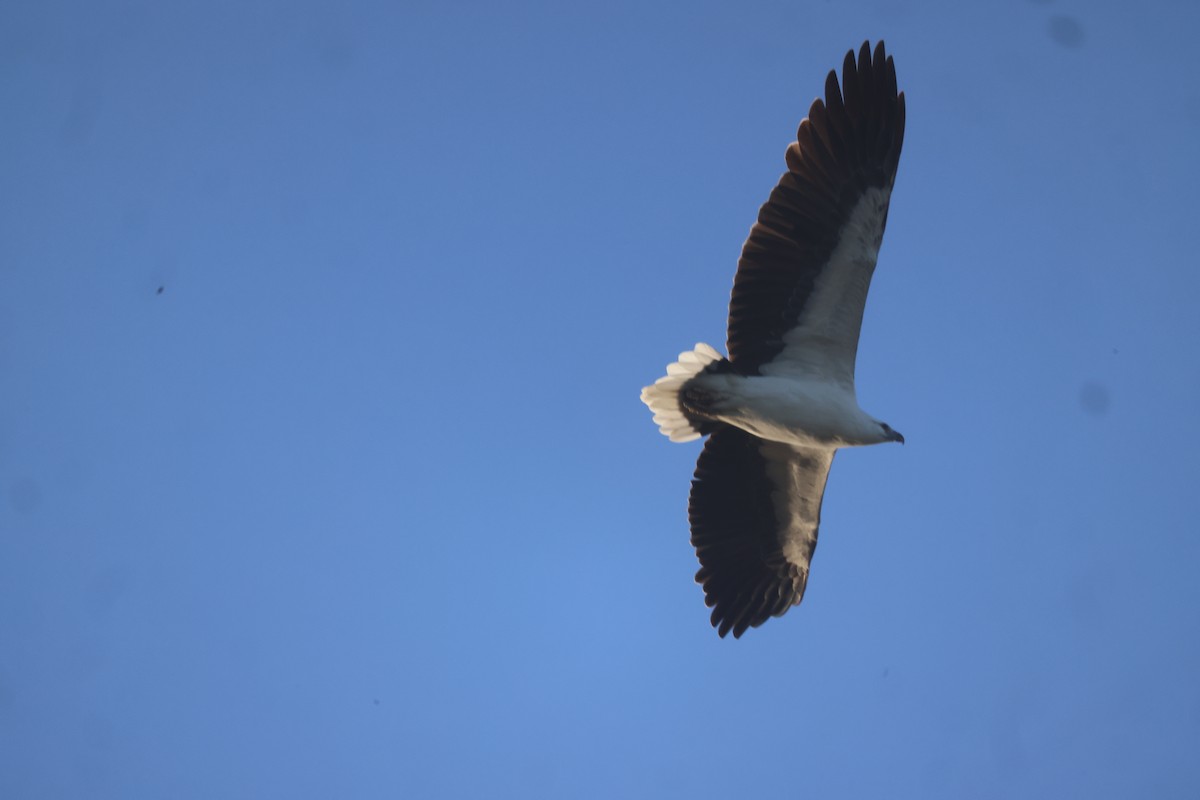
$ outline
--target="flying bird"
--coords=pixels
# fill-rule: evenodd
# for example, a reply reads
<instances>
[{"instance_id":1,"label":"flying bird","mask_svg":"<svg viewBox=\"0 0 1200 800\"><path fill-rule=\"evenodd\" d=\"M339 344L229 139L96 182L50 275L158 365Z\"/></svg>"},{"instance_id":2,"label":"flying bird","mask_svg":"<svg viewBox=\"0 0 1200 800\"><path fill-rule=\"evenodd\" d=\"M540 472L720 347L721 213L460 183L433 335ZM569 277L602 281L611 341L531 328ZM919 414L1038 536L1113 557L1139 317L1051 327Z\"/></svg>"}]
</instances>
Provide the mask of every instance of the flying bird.
<instances>
[{"instance_id":1,"label":"flying bird","mask_svg":"<svg viewBox=\"0 0 1200 800\"><path fill-rule=\"evenodd\" d=\"M815 99L786 152L786 171L762 208L743 247L731 295L727 332L728 358L702 342L667 367L667 374L640 392L662 433L677 443L708 436L696 466L689 501L691 539L701 565L696 575L719 636L739 636L802 601L816 544L824 488L837 448L905 441L897 431L859 408L855 388L855 361L864 307L882 238L906 125L904 95L898 91L894 63L880 40L873 52L867 42L844 58L841 86L835 69L826 78L824 99Z\"/></svg>"}]
</instances>

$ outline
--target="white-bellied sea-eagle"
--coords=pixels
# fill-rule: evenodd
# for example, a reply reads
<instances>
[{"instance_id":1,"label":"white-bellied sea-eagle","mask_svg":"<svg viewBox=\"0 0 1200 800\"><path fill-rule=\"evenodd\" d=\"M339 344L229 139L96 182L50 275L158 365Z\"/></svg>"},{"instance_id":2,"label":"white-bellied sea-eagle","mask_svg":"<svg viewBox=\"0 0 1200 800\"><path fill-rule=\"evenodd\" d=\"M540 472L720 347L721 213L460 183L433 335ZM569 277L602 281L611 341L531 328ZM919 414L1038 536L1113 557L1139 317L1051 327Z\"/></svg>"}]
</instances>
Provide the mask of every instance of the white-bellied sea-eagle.
<instances>
[{"instance_id":1,"label":"white-bellied sea-eagle","mask_svg":"<svg viewBox=\"0 0 1200 800\"><path fill-rule=\"evenodd\" d=\"M836 449L904 440L899 433L859 408L854 381L856 352L866 297L882 239L903 140L905 117L904 93L898 93L895 67L881 40L872 52L868 42L845 56L840 87L835 70L826 78L824 99L815 100L786 153L787 170L763 207L743 248L731 295L727 335L728 358L704 343L681 355L662 378L641 392L663 434L680 443L708 435L696 467L689 502L690 536L701 566L696 575L719 635L739 636L802 601L816 543L823 492Z\"/></svg>"}]
</instances>

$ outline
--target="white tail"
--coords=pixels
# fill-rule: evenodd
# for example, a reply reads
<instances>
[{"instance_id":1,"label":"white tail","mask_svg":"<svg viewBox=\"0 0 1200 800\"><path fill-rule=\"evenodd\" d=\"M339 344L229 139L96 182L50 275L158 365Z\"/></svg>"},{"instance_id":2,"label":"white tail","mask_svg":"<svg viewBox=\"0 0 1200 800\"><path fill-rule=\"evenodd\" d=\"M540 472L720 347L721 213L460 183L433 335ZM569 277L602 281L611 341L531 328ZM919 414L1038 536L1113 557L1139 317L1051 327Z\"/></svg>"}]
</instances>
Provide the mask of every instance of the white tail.
<instances>
[{"instance_id":1,"label":"white tail","mask_svg":"<svg viewBox=\"0 0 1200 800\"><path fill-rule=\"evenodd\" d=\"M667 366L667 373L653 384L642 389L641 399L654 414L653 421L658 424L661 432L674 442L685 442L695 440L702 435L687 418L679 404L678 396L681 388L688 380L704 371L708 365L722 359L720 353L706 343L696 343L694 350L680 353L678 361Z\"/></svg>"}]
</instances>

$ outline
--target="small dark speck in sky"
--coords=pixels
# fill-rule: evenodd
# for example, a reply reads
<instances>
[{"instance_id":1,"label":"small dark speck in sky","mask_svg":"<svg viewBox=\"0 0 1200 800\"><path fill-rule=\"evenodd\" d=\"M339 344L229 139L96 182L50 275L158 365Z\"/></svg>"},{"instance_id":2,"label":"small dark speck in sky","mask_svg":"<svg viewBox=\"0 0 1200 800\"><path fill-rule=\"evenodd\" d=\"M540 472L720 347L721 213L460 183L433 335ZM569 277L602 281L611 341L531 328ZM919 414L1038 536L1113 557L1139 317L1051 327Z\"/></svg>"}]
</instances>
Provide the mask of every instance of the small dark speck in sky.
<instances>
[{"instance_id":1,"label":"small dark speck in sky","mask_svg":"<svg viewBox=\"0 0 1200 800\"><path fill-rule=\"evenodd\" d=\"M1066 48L1076 48L1082 45L1085 37L1082 26L1074 17L1063 15L1055 15L1049 19L1048 28L1051 38L1060 45Z\"/></svg>"},{"instance_id":2,"label":"small dark speck in sky","mask_svg":"<svg viewBox=\"0 0 1200 800\"><path fill-rule=\"evenodd\" d=\"M156 294L159 295L163 294L165 286L159 286L156 291Z\"/></svg>"},{"instance_id":3,"label":"small dark speck in sky","mask_svg":"<svg viewBox=\"0 0 1200 800\"><path fill-rule=\"evenodd\" d=\"M1079 402L1084 411L1099 416L1107 413L1111 404L1110 392L1107 387L1096 381L1087 381L1081 386L1079 394Z\"/></svg>"}]
</instances>

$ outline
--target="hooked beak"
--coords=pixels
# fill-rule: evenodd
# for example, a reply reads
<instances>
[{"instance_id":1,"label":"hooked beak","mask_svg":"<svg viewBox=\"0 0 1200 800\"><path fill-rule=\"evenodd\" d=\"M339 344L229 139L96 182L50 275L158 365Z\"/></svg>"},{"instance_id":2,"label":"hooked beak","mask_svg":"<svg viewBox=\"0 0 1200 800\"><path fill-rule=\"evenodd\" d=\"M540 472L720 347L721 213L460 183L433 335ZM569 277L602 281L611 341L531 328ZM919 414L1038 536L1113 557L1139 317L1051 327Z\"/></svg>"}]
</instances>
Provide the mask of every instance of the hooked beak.
<instances>
[{"instance_id":1,"label":"hooked beak","mask_svg":"<svg viewBox=\"0 0 1200 800\"><path fill-rule=\"evenodd\" d=\"M893 430L892 433L892 441L895 441L901 444L905 444L905 439L903 435L898 432Z\"/></svg>"}]
</instances>

